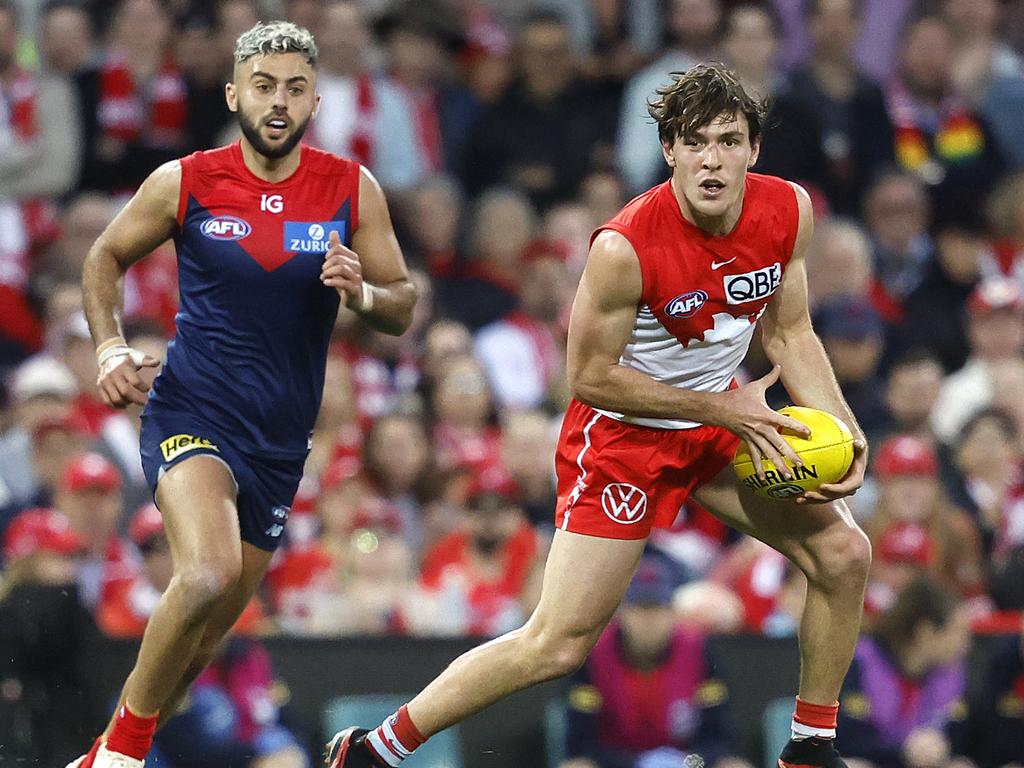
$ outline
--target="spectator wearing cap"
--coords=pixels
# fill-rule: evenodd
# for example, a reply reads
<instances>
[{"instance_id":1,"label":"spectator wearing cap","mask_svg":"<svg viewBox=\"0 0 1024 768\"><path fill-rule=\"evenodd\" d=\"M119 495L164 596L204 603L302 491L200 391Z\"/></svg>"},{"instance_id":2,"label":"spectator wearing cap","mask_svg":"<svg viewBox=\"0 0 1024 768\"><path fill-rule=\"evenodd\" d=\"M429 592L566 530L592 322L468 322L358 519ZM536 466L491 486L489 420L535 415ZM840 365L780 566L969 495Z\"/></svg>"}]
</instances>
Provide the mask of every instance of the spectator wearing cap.
<instances>
[{"instance_id":1,"label":"spectator wearing cap","mask_svg":"<svg viewBox=\"0 0 1024 768\"><path fill-rule=\"evenodd\" d=\"M495 636L520 626L529 612L530 581L541 565L541 553L537 535L523 514L517 488L499 473L486 473L471 487L466 504L463 526L439 541L423 556L419 579L423 600L417 606L416 614L408 616L413 633Z\"/></svg>"},{"instance_id":2,"label":"spectator wearing cap","mask_svg":"<svg viewBox=\"0 0 1024 768\"><path fill-rule=\"evenodd\" d=\"M703 764L715 766L735 754L736 745L730 714L729 691L724 681L716 675L717 665L702 635L680 626L672 606L677 584L665 560L650 554L643 556L615 618L598 641L583 668L571 678L567 701L567 756L575 765L630 768L647 765L687 765L686 755L700 755ZM729 765L748 765L742 761L730 761Z\"/></svg>"},{"instance_id":3,"label":"spectator wearing cap","mask_svg":"<svg viewBox=\"0 0 1024 768\"><path fill-rule=\"evenodd\" d=\"M819 306L814 316L814 327L827 353L836 377L851 408L865 432L870 435L884 426L886 417L883 399L884 385L878 371L884 348L885 328L880 314L866 297L838 296Z\"/></svg>"},{"instance_id":4,"label":"spectator wearing cap","mask_svg":"<svg viewBox=\"0 0 1024 768\"><path fill-rule=\"evenodd\" d=\"M948 766L953 755L963 755L967 746L966 657L970 642L969 618L960 603L932 581L924 578L913 581L878 621L871 634L860 638L841 692L837 747L845 757L860 758L880 767L901 766Z\"/></svg>"},{"instance_id":5,"label":"spectator wearing cap","mask_svg":"<svg viewBox=\"0 0 1024 768\"><path fill-rule=\"evenodd\" d=\"M1019 360L1024 353L1024 294L1016 281L1001 277L993 277L981 281L970 294L967 303L967 331L970 353L966 363L959 370L947 377L933 415L933 424L936 433L943 442L949 444L955 441L956 434L972 414L993 401L993 367L1006 360Z\"/></svg>"},{"instance_id":6,"label":"spectator wearing cap","mask_svg":"<svg viewBox=\"0 0 1024 768\"><path fill-rule=\"evenodd\" d=\"M112 637L141 638L148 621L173 575L173 561L161 514L155 505L151 503L139 508L132 517L129 529L129 538L140 556L141 564L139 570L128 577L114 580L102 594L95 610L96 623L105 634ZM258 632L266 619L257 596L244 609L235 626L235 631L250 634Z\"/></svg>"},{"instance_id":7,"label":"spectator wearing cap","mask_svg":"<svg viewBox=\"0 0 1024 768\"><path fill-rule=\"evenodd\" d=\"M878 484L878 502L865 527L875 552L866 600L868 614L876 615L894 604L902 590L916 577L927 574L953 593L964 599L977 599L976 609L980 612L987 610L988 602L984 598L984 570L978 534L970 518L951 503L939 479L939 462L934 448L922 439L907 435L896 435L885 440L876 450L872 470Z\"/></svg>"},{"instance_id":8,"label":"spectator wearing cap","mask_svg":"<svg viewBox=\"0 0 1024 768\"><path fill-rule=\"evenodd\" d=\"M85 542L71 527L67 518L56 510L45 508L34 508L20 513L8 527L3 536L3 577L0 581L0 602L19 583L62 585L72 584L76 582L78 559L85 551Z\"/></svg>"},{"instance_id":9,"label":"spectator wearing cap","mask_svg":"<svg viewBox=\"0 0 1024 768\"><path fill-rule=\"evenodd\" d=\"M523 254L522 261L518 307L503 318L480 329L475 335L474 354L485 366L495 398L501 407L515 409L528 409L542 406L548 401L554 387L563 377L564 343L565 333L561 323L572 299L573 285L567 266L568 249L555 242L535 241Z\"/></svg>"},{"instance_id":10,"label":"spectator wearing cap","mask_svg":"<svg viewBox=\"0 0 1024 768\"><path fill-rule=\"evenodd\" d=\"M71 412L71 403L77 394L77 386L73 377L65 365L51 357L37 356L21 364L10 377L7 388L11 419L8 428L0 436L0 509L11 506L23 506L38 496L41 490L40 483L33 459L33 437L39 426L47 422L69 419Z\"/></svg>"},{"instance_id":11,"label":"spectator wearing cap","mask_svg":"<svg viewBox=\"0 0 1024 768\"><path fill-rule=\"evenodd\" d=\"M97 453L82 453L70 460L63 472L56 498L56 507L69 518L72 528L86 541L86 555L79 574L80 596L86 606L94 608L114 582L132 577L136 571L137 565L130 547L118 534L118 526L123 517L122 486L121 477L112 463Z\"/></svg>"}]
</instances>

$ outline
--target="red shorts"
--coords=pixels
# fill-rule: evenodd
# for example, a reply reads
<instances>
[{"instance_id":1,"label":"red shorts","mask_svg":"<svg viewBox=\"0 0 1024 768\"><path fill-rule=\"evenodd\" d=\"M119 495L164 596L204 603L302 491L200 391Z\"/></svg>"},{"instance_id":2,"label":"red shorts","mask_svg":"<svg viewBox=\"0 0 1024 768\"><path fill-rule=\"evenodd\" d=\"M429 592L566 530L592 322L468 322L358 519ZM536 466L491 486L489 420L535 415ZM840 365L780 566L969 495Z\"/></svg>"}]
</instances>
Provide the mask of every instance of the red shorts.
<instances>
[{"instance_id":1,"label":"red shorts","mask_svg":"<svg viewBox=\"0 0 1024 768\"><path fill-rule=\"evenodd\" d=\"M613 539L644 539L650 534L652 527L670 527L688 496L696 489L716 476L732 459L740 439L723 427L705 426L680 430L657 429L626 424L603 415L574 399L565 416L556 453L558 496L555 521L557 527L571 532Z\"/></svg>"}]
</instances>

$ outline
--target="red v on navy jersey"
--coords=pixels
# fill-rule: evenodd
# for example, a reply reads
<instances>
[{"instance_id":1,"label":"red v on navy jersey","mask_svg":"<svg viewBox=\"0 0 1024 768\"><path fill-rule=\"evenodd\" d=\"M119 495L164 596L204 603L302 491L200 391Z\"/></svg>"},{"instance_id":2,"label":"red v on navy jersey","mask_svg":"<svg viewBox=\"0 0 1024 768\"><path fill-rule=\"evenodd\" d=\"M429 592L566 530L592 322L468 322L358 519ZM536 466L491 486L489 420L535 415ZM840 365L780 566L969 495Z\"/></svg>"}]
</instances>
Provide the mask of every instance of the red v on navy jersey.
<instances>
[{"instance_id":1,"label":"red v on navy jersey","mask_svg":"<svg viewBox=\"0 0 1024 768\"><path fill-rule=\"evenodd\" d=\"M286 458L305 454L321 399L328 343L339 306L338 292L320 283L319 274L332 229L347 246L358 223L359 164L304 145L298 170L287 179L276 184L259 179L245 167L239 143L183 158L176 242L180 289L180 309L176 319L177 335L168 350L168 360L152 391L150 403L194 414L234 443L237 450L254 455Z\"/></svg>"}]
</instances>

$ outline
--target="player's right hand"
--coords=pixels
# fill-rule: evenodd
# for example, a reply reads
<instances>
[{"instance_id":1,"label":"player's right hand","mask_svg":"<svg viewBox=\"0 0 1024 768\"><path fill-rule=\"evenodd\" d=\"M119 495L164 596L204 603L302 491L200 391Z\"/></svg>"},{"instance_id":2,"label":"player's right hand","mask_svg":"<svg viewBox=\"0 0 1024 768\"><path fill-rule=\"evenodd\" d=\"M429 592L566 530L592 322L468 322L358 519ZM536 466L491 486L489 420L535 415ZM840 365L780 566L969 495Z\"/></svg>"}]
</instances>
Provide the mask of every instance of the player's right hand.
<instances>
[{"instance_id":1,"label":"player's right hand","mask_svg":"<svg viewBox=\"0 0 1024 768\"><path fill-rule=\"evenodd\" d=\"M734 389L721 393L721 410L714 421L739 436L745 442L759 478L764 479L763 459L768 459L786 479L792 475L785 459L797 466L802 465L802 461L779 431L786 430L807 438L811 430L802 422L777 412L767 405L765 393L779 378L782 366L775 365L770 372L761 378Z\"/></svg>"},{"instance_id":2,"label":"player's right hand","mask_svg":"<svg viewBox=\"0 0 1024 768\"><path fill-rule=\"evenodd\" d=\"M139 373L141 368L154 368L160 366L160 361L140 351L125 346L119 348L118 353L108 356L100 365L97 383L102 400L108 405L117 408L123 408L131 404L145 405L150 385L143 380Z\"/></svg>"}]
</instances>

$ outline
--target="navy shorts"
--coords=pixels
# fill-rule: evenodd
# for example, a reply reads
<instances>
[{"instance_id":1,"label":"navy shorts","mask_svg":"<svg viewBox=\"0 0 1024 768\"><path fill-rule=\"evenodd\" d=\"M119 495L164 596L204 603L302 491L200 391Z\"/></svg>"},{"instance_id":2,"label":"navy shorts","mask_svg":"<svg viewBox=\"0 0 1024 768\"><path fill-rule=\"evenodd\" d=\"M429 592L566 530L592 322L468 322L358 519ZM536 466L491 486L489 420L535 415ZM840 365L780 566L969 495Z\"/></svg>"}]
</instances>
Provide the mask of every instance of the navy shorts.
<instances>
[{"instance_id":1,"label":"navy shorts","mask_svg":"<svg viewBox=\"0 0 1024 768\"><path fill-rule=\"evenodd\" d=\"M165 472L180 462L197 455L209 455L222 461L230 469L237 487L236 503L242 540L268 551L274 551L279 545L295 494L303 474L305 457L276 460L243 454L233 446L230 438L207 427L192 415L148 410L142 417L140 446L143 469L151 490L155 496L157 483Z\"/></svg>"}]
</instances>

